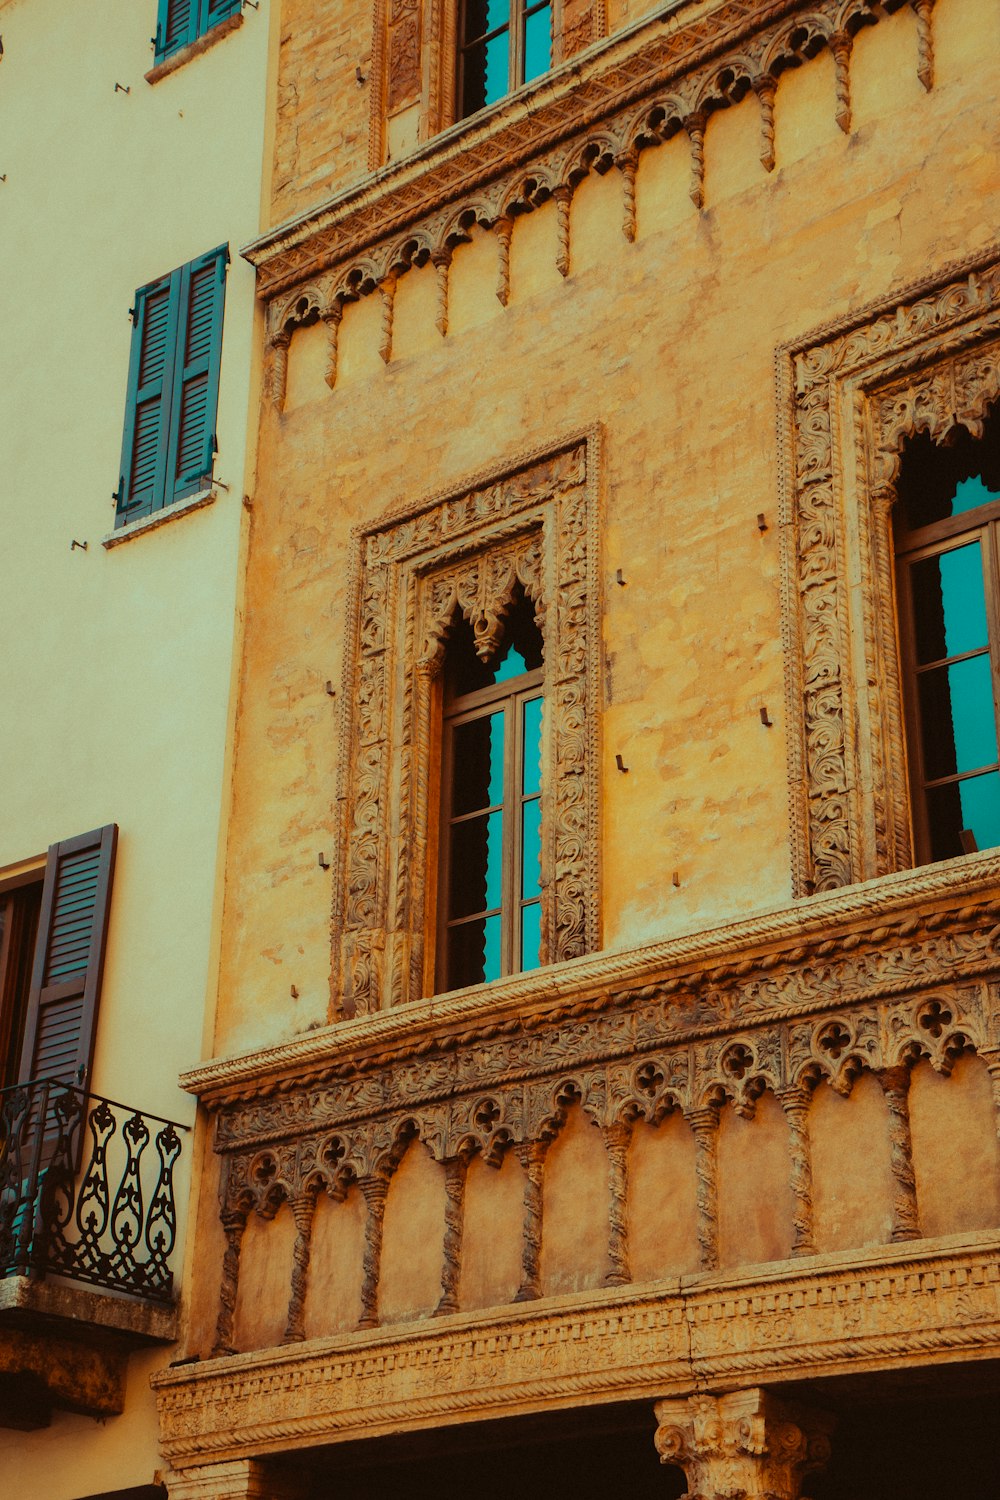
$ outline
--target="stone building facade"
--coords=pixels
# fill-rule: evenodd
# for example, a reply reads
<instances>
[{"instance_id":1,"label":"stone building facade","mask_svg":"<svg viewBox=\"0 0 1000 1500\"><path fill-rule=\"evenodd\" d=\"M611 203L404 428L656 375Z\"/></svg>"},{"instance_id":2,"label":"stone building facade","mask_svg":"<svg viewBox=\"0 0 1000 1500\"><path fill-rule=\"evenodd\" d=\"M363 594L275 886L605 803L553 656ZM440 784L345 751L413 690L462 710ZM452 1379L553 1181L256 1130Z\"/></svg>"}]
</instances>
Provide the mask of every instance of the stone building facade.
<instances>
[{"instance_id":1,"label":"stone building facade","mask_svg":"<svg viewBox=\"0 0 1000 1500\"><path fill-rule=\"evenodd\" d=\"M246 249L266 316L266 365L254 483L213 1058L184 1075L206 1121L183 1364L153 1377L172 1499L483 1490L724 1496L911 1497L947 1489L984 1493L997 1472L984 1443L1000 1346L1000 909L995 726L1000 287L996 0L682 0L650 10L613 0L554 5L546 66L531 78L530 6L479 16L442 0L283 0L277 32L269 229ZM480 25L522 36L496 98L479 98ZM495 780L499 715L518 778ZM949 580L973 546L986 571L953 588Z\"/></svg>"}]
</instances>

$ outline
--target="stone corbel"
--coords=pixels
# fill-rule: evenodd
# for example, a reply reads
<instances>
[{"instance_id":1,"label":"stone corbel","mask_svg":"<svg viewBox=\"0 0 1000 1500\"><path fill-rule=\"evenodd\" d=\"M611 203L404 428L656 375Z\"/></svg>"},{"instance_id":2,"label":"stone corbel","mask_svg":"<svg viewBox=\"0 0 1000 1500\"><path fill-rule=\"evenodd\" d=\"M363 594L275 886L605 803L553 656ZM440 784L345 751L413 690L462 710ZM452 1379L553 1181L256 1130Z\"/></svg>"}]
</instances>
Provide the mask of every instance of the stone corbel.
<instances>
[{"instance_id":1,"label":"stone corbel","mask_svg":"<svg viewBox=\"0 0 1000 1500\"><path fill-rule=\"evenodd\" d=\"M689 1486L684 1500L731 1500L738 1496L750 1500L800 1500L804 1477L828 1463L833 1419L825 1413L796 1405L786 1405L763 1389L755 1388L715 1396L705 1394L661 1401L654 1406L658 1425L654 1441L662 1462L682 1468Z\"/></svg>"}]
</instances>

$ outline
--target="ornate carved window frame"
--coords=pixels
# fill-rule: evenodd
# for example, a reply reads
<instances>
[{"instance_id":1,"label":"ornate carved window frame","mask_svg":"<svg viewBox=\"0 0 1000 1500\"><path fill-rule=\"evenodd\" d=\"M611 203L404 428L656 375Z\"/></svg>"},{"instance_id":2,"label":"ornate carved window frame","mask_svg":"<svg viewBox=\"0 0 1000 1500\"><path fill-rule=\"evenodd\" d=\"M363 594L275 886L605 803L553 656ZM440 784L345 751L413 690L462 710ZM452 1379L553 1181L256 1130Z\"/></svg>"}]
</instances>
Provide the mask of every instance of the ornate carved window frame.
<instances>
[{"instance_id":1,"label":"ornate carved window frame","mask_svg":"<svg viewBox=\"0 0 1000 1500\"><path fill-rule=\"evenodd\" d=\"M600 596L598 575L599 431L595 429L472 481L461 490L397 511L354 533L341 723L339 784L340 830L333 913L333 1015L365 1014L433 993L432 942L437 863L434 764L440 749L440 672L447 632L456 607L463 612L486 647L498 635L518 581L534 603L545 636L543 758L542 924L545 963L578 957L599 947L599 755Z\"/></svg>"},{"instance_id":2,"label":"ornate carved window frame","mask_svg":"<svg viewBox=\"0 0 1000 1500\"><path fill-rule=\"evenodd\" d=\"M1000 396L1000 244L947 269L939 277L778 351L778 384L786 451L782 465L783 615L794 892L797 896L836 888L911 866L913 846L896 611L891 515L901 451L907 438L921 431L942 442L957 425L978 433L987 410Z\"/></svg>"}]
</instances>

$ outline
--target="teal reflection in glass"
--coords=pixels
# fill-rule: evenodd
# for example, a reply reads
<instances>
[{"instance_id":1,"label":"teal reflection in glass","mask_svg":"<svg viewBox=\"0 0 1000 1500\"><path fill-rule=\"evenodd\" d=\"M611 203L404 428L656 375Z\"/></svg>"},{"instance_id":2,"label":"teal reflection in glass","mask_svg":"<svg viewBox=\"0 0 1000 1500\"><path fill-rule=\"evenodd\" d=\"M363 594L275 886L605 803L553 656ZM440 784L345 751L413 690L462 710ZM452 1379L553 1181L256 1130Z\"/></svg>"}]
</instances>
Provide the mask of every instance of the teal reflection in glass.
<instances>
[{"instance_id":1,"label":"teal reflection in glass","mask_svg":"<svg viewBox=\"0 0 1000 1500\"><path fill-rule=\"evenodd\" d=\"M522 792L527 796L539 793L541 782L541 731L543 699L539 697L526 701L523 706L523 755Z\"/></svg>"},{"instance_id":2,"label":"teal reflection in glass","mask_svg":"<svg viewBox=\"0 0 1000 1500\"><path fill-rule=\"evenodd\" d=\"M526 16L524 31L524 82L528 82L548 71L551 65L551 9L548 4Z\"/></svg>"},{"instance_id":3,"label":"teal reflection in glass","mask_svg":"<svg viewBox=\"0 0 1000 1500\"><path fill-rule=\"evenodd\" d=\"M969 851L961 839L961 832L968 829L973 834L977 850L1000 846L1000 772L990 772L985 774L931 788L927 792L928 815L931 832L932 854L935 859L952 858Z\"/></svg>"},{"instance_id":4,"label":"teal reflection in glass","mask_svg":"<svg viewBox=\"0 0 1000 1500\"><path fill-rule=\"evenodd\" d=\"M928 781L986 766L997 762L997 743L989 656L984 654L922 673L919 678L920 704L924 746L924 775Z\"/></svg>"},{"instance_id":5,"label":"teal reflection in glass","mask_svg":"<svg viewBox=\"0 0 1000 1500\"><path fill-rule=\"evenodd\" d=\"M497 915L466 922L451 928L449 935L448 988L452 988L489 981L501 976L501 917Z\"/></svg>"},{"instance_id":6,"label":"teal reflection in glass","mask_svg":"<svg viewBox=\"0 0 1000 1500\"><path fill-rule=\"evenodd\" d=\"M510 680L522 675L529 669L524 657L518 649L511 644L507 649L497 666L494 680L498 683Z\"/></svg>"},{"instance_id":7,"label":"teal reflection in glass","mask_svg":"<svg viewBox=\"0 0 1000 1500\"><path fill-rule=\"evenodd\" d=\"M498 811L453 824L451 831L450 891L449 914L452 919L500 908L501 903L502 879L502 812Z\"/></svg>"},{"instance_id":8,"label":"teal reflection in glass","mask_svg":"<svg viewBox=\"0 0 1000 1500\"><path fill-rule=\"evenodd\" d=\"M524 803L522 810L522 899L529 899L536 894L540 886L541 825L540 812L540 800L536 798Z\"/></svg>"},{"instance_id":9,"label":"teal reflection in glass","mask_svg":"<svg viewBox=\"0 0 1000 1500\"><path fill-rule=\"evenodd\" d=\"M452 745L454 790L452 815L456 817L488 807L499 805L503 799L504 773L504 712L500 711L458 724L454 729Z\"/></svg>"},{"instance_id":10,"label":"teal reflection in glass","mask_svg":"<svg viewBox=\"0 0 1000 1500\"><path fill-rule=\"evenodd\" d=\"M522 908L521 951L521 971L529 971L540 966L541 959L541 902L534 902Z\"/></svg>"},{"instance_id":11,"label":"teal reflection in glass","mask_svg":"<svg viewBox=\"0 0 1000 1500\"><path fill-rule=\"evenodd\" d=\"M983 505L1000 499L1000 492L989 490L980 474L958 483L951 504L951 515L964 514Z\"/></svg>"},{"instance_id":12,"label":"teal reflection in glass","mask_svg":"<svg viewBox=\"0 0 1000 1500\"><path fill-rule=\"evenodd\" d=\"M979 542L974 543L918 561L912 567L913 598L918 663L929 663L983 648L988 640L982 564Z\"/></svg>"}]
</instances>

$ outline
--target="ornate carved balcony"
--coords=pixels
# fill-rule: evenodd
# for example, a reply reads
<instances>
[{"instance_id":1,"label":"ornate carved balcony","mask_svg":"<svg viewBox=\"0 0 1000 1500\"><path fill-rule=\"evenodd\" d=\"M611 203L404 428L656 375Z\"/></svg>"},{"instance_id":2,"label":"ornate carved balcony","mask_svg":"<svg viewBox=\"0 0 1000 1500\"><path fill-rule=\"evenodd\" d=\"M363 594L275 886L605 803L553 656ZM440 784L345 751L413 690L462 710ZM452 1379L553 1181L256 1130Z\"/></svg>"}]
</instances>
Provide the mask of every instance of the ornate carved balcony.
<instances>
[{"instance_id":1,"label":"ornate carved balcony","mask_svg":"<svg viewBox=\"0 0 1000 1500\"><path fill-rule=\"evenodd\" d=\"M11 1426L44 1425L52 1403L100 1416L122 1410L127 1352L138 1344L170 1341L174 1336L172 1257L176 1233L174 1172L182 1147L181 1126L49 1079L0 1090L0 1389Z\"/></svg>"},{"instance_id":2,"label":"ornate carved balcony","mask_svg":"<svg viewBox=\"0 0 1000 1500\"><path fill-rule=\"evenodd\" d=\"M212 1063L186 1079L216 1114L224 1237L215 1359L157 1376L165 1450L175 1467L372 1433L556 1405L779 1384L813 1374L996 1357L1000 1350L997 1105L1000 1100L1000 860L985 857L898 876L646 950L589 957L503 983L348 1021L262 1054Z\"/></svg>"}]
</instances>

